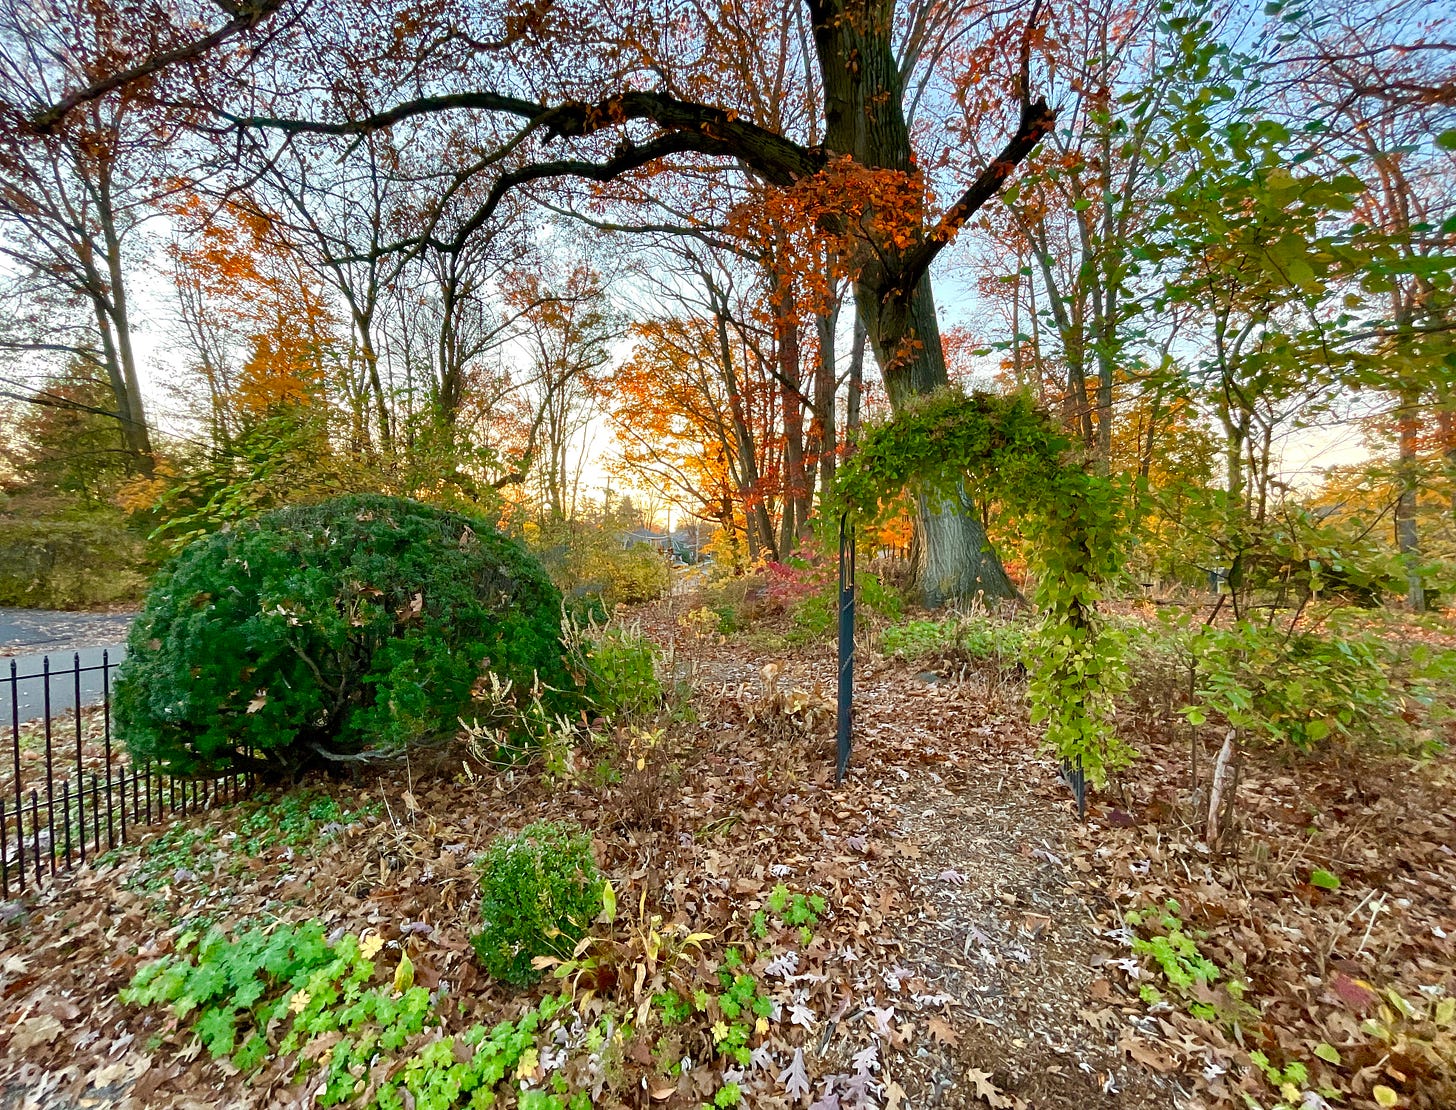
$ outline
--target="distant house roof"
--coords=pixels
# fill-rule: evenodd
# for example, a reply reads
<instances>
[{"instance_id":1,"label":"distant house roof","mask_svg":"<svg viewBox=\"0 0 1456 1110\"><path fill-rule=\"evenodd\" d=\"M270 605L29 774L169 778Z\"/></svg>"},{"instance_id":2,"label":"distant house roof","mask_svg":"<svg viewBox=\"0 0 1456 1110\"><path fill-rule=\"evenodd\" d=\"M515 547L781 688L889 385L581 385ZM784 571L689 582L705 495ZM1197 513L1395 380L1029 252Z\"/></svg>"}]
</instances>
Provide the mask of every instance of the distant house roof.
<instances>
[{"instance_id":1,"label":"distant house roof","mask_svg":"<svg viewBox=\"0 0 1456 1110\"><path fill-rule=\"evenodd\" d=\"M665 548L671 544L673 538L666 533L648 529L636 529L627 531L622 534L623 547L630 547L640 543L658 547Z\"/></svg>"},{"instance_id":2,"label":"distant house roof","mask_svg":"<svg viewBox=\"0 0 1456 1110\"><path fill-rule=\"evenodd\" d=\"M630 547L640 544L646 544L664 551L670 551L677 557L686 561L693 561L702 546L702 541L693 528L681 528L670 534L652 529L632 529L622 533L622 547Z\"/></svg>"}]
</instances>

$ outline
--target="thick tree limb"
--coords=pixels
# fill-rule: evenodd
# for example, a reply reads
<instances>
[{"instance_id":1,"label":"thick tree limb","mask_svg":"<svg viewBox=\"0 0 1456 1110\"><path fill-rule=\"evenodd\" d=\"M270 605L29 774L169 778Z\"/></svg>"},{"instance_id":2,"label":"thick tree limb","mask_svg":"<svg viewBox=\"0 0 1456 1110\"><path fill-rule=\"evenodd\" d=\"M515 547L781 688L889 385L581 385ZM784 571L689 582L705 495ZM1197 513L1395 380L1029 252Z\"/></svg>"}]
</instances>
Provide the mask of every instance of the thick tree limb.
<instances>
[{"instance_id":1,"label":"thick tree limb","mask_svg":"<svg viewBox=\"0 0 1456 1110\"><path fill-rule=\"evenodd\" d=\"M739 157L772 184L786 185L817 172L826 162L824 151L805 147L746 120L728 110L682 101L657 92L629 92L591 104L572 102L552 107L486 90L417 98L356 119L336 122L222 114L224 119L240 127L275 130L288 134L357 135L383 130L413 118L456 110L498 112L527 120L527 131L540 130L550 139L586 137L633 120L647 120L677 138L678 150ZM554 175L570 175L569 169ZM649 149L650 143L634 149Z\"/></svg>"},{"instance_id":2,"label":"thick tree limb","mask_svg":"<svg viewBox=\"0 0 1456 1110\"><path fill-rule=\"evenodd\" d=\"M1020 113L1017 130L998 155L981 172L923 241L909 253L901 268L898 284L901 291L907 293L916 286L938 254L953 240L960 229L984 204L998 194L1007 179L1053 127L1056 114L1044 98L1030 99L1030 62L1031 38L1040 14L1042 0L1037 0L1028 19L1021 45L1019 84Z\"/></svg>"}]
</instances>

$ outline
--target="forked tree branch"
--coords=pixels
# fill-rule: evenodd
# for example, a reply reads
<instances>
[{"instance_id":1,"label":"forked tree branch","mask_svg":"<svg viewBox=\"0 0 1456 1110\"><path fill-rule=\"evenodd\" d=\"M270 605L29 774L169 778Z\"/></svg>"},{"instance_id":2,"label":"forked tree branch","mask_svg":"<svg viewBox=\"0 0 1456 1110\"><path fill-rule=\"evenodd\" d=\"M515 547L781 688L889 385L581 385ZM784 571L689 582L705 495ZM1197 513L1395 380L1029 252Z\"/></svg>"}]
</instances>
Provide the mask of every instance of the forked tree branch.
<instances>
[{"instance_id":1,"label":"forked tree branch","mask_svg":"<svg viewBox=\"0 0 1456 1110\"><path fill-rule=\"evenodd\" d=\"M1030 94L1030 60L1032 36L1040 16L1042 0L1035 1L1022 37L1018 81L1019 117L1017 130L1000 152L982 171L918 246L910 252L902 265L898 283L902 292L908 294L920 281L937 255L953 240L960 229L984 204L998 194L1007 179L1053 127L1056 113L1041 96L1032 101Z\"/></svg>"},{"instance_id":2,"label":"forked tree branch","mask_svg":"<svg viewBox=\"0 0 1456 1110\"><path fill-rule=\"evenodd\" d=\"M280 8L285 0L214 0L218 7L231 17L223 26L209 34L154 55L139 64L116 72L64 95L59 101L33 116L30 124L38 134L52 133L72 110L126 86L153 76L175 65L199 58L228 40L256 27Z\"/></svg>"}]
</instances>

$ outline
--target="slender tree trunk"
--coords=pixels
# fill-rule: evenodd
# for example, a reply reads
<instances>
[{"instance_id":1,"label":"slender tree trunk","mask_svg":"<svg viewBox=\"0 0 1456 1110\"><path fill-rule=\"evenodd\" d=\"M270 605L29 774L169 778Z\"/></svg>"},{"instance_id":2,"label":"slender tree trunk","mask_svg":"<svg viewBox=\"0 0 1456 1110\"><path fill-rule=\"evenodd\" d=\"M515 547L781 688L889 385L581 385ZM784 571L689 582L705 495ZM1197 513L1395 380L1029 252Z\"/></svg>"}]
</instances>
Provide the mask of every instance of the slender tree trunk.
<instances>
[{"instance_id":1,"label":"slender tree trunk","mask_svg":"<svg viewBox=\"0 0 1456 1110\"><path fill-rule=\"evenodd\" d=\"M121 244L111 206L109 184L103 179L98 199L98 213L104 240L108 281L107 295L96 298L98 317L105 316L110 326L102 325L108 363L114 366L111 376L122 427L123 441L141 473L151 476L155 462L131 337Z\"/></svg>"},{"instance_id":2,"label":"slender tree trunk","mask_svg":"<svg viewBox=\"0 0 1456 1110\"><path fill-rule=\"evenodd\" d=\"M814 388L814 418L811 434L812 445L817 458L819 496L821 501L832 492L835 478L838 444L836 401L835 335L840 307L837 300L831 310L816 314L816 323L818 334L818 358L816 366Z\"/></svg>"},{"instance_id":3,"label":"slender tree trunk","mask_svg":"<svg viewBox=\"0 0 1456 1110\"><path fill-rule=\"evenodd\" d=\"M810 500L809 480L805 468L804 418L805 400L803 395L800 335L793 287L789 279L770 260L773 289L772 305L777 335L776 353L779 366L780 394L784 441L784 486L779 545L780 554L785 555L793 549L808 516ZM783 265L787 251L781 248L775 260Z\"/></svg>"},{"instance_id":4,"label":"slender tree trunk","mask_svg":"<svg viewBox=\"0 0 1456 1110\"><path fill-rule=\"evenodd\" d=\"M715 325L719 349L719 356L735 444L743 498L750 559L755 561L763 551L776 560L778 552L771 522L763 496L761 478L754 448L754 440L748 424L727 330L727 322L724 309L720 304L715 312ZM710 294L717 298L715 290L710 289Z\"/></svg>"},{"instance_id":5,"label":"slender tree trunk","mask_svg":"<svg viewBox=\"0 0 1456 1110\"><path fill-rule=\"evenodd\" d=\"M864 357L867 335L863 320L856 308L853 321L852 343L847 392L846 425L846 443L851 444L856 441L862 418Z\"/></svg>"},{"instance_id":6,"label":"slender tree trunk","mask_svg":"<svg viewBox=\"0 0 1456 1110\"><path fill-rule=\"evenodd\" d=\"M1424 585L1419 571L1420 549L1417 517L1419 485L1418 434L1420 396L1413 391L1400 395L1398 415L1398 467L1400 490L1395 509L1394 527L1397 547L1407 568L1408 602L1414 612L1423 612L1425 608Z\"/></svg>"},{"instance_id":7,"label":"slender tree trunk","mask_svg":"<svg viewBox=\"0 0 1456 1110\"><path fill-rule=\"evenodd\" d=\"M1456 401L1447 400L1446 407L1441 408L1437 415L1449 492L1449 513L1452 525L1456 525Z\"/></svg>"}]
</instances>

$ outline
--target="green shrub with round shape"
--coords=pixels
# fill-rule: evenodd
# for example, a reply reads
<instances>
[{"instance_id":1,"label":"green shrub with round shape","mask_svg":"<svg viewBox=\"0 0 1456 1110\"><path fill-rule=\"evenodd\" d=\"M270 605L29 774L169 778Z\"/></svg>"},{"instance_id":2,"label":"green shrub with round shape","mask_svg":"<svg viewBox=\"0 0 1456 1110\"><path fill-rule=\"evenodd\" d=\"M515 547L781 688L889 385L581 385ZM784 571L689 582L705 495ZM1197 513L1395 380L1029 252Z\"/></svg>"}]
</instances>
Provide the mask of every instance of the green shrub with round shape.
<instances>
[{"instance_id":1,"label":"green shrub with round shape","mask_svg":"<svg viewBox=\"0 0 1456 1110\"><path fill-rule=\"evenodd\" d=\"M537 822L516 833L497 836L479 863L483 928L471 941L482 964L493 976L512 984L525 986L539 977L540 971L532 966L534 958L548 956L566 959L602 910L605 883L596 865L589 836L581 830L550 822Z\"/></svg>"},{"instance_id":2,"label":"green shrub with round shape","mask_svg":"<svg viewBox=\"0 0 1456 1110\"><path fill-rule=\"evenodd\" d=\"M559 593L524 547L494 531L486 522L400 498L362 494L276 511L192 543L162 572L133 628L115 691L116 729L137 760L155 760L178 774L202 773L252 763L285 775L321 757L398 751L414 742L448 733L470 711L472 686L486 669L508 678L524 692L539 678L558 709L574 704L575 692L562 660Z\"/></svg>"}]
</instances>

